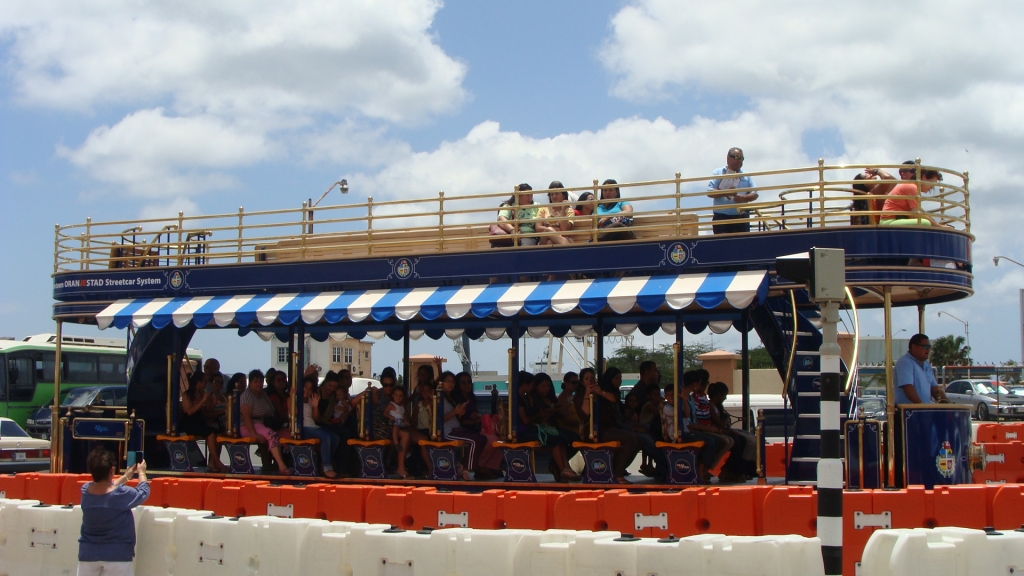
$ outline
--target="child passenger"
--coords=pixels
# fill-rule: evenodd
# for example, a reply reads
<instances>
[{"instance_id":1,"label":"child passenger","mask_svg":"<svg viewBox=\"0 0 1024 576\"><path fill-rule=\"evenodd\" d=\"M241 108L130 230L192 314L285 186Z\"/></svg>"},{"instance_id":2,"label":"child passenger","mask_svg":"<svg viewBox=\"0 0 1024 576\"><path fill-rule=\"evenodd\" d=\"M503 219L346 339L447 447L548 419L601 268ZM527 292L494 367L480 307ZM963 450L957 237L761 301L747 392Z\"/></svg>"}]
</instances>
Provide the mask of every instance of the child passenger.
<instances>
[{"instance_id":1,"label":"child passenger","mask_svg":"<svg viewBox=\"0 0 1024 576\"><path fill-rule=\"evenodd\" d=\"M398 449L397 473L401 479L407 478L408 474L405 467L405 461L412 430L406 421L405 414L405 389L396 387L392 392L392 400L387 409L387 415L392 421L392 442Z\"/></svg>"}]
</instances>

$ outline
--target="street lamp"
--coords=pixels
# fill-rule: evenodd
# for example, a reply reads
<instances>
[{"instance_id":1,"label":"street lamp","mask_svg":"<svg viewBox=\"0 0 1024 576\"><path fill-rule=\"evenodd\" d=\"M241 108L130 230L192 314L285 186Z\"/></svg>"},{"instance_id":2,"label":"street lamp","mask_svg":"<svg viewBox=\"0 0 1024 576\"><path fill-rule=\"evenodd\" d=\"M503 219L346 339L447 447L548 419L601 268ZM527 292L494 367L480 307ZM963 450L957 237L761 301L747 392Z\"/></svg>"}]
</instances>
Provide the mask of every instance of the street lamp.
<instances>
[{"instance_id":1,"label":"street lamp","mask_svg":"<svg viewBox=\"0 0 1024 576\"><path fill-rule=\"evenodd\" d=\"M1024 365L1024 289L1019 289L1019 299L1020 321L1019 325L1021 332L1021 360ZM1005 256L995 256L993 259L994 266L998 266L1000 260L1005 260L1024 268L1024 264Z\"/></svg>"},{"instance_id":2,"label":"street lamp","mask_svg":"<svg viewBox=\"0 0 1024 576\"><path fill-rule=\"evenodd\" d=\"M314 203L310 198L305 205L309 208L308 215L308 233L313 234L313 226L312 222L314 218L314 213L313 209L337 186L342 194L347 194L349 190L347 179L341 179L333 183L332 183L326 191Z\"/></svg>"},{"instance_id":3,"label":"street lamp","mask_svg":"<svg viewBox=\"0 0 1024 576\"><path fill-rule=\"evenodd\" d=\"M964 325L965 331L966 344L968 349L970 349L969 330L969 322L962 320L955 316L947 312L943 311L938 311L936 315L940 317L944 314L949 317L959 322Z\"/></svg>"}]
</instances>

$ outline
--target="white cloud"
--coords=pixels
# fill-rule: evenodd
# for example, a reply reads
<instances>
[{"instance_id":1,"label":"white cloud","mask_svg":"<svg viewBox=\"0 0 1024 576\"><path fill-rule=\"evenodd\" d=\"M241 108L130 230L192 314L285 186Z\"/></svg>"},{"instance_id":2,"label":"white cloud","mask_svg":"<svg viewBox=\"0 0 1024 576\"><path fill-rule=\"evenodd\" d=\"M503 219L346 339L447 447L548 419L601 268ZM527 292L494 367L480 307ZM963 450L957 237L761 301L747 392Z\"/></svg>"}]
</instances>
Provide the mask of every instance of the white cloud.
<instances>
[{"instance_id":1,"label":"white cloud","mask_svg":"<svg viewBox=\"0 0 1024 576\"><path fill-rule=\"evenodd\" d=\"M1022 208L1019 191L1024 179L1024 64L1015 59L1024 13L1016 2L920 2L887 3L867 1L825 5L804 0L774 2L682 3L666 0L635 0L612 17L612 32L600 53L601 60L614 76L612 95L635 101L663 100L685 92L729 96L750 103L745 114L752 116L751 127L789 127L797 136L781 144L800 149L799 134L808 129L836 128L846 152L828 161L882 163L920 157L924 163L970 172L972 232L977 239L972 248L977 293L985 296L931 308L948 309L971 322L975 357L994 360L1017 356L1017 291L1021 276L1016 271L992 268L991 257L996 254L1024 257L1015 233ZM929 311L929 328L960 334L963 326L938 319Z\"/></svg>"},{"instance_id":2,"label":"white cloud","mask_svg":"<svg viewBox=\"0 0 1024 576\"><path fill-rule=\"evenodd\" d=\"M241 129L213 116L167 117L160 108L139 111L129 115L113 126L102 126L92 131L82 146L76 149L59 148L58 153L99 180L124 186L135 194L146 197L187 196L208 190L232 187L234 178L220 169L246 166L265 159L273 153L274 146L260 133Z\"/></svg>"},{"instance_id":3,"label":"white cloud","mask_svg":"<svg viewBox=\"0 0 1024 576\"><path fill-rule=\"evenodd\" d=\"M428 28L441 3L431 0L401 0L384 4L370 0L339 2L324 0L294 4L209 3L196 0L172 5L110 2L71 4L28 2L6 3L0 8L0 33L12 37L12 69L18 94L28 103L65 108L85 108L108 103L144 104L170 98L179 112L201 111L226 116L255 117L278 114L291 116L314 113L344 114L353 111L365 116L393 121L415 121L429 114L447 111L462 102L465 66L447 56L433 41Z\"/></svg>"},{"instance_id":4,"label":"white cloud","mask_svg":"<svg viewBox=\"0 0 1024 576\"><path fill-rule=\"evenodd\" d=\"M357 162L367 166L380 165L407 151L407 145L387 140L384 129L392 124L413 125L458 108L466 96L461 85L467 66L447 56L435 42L430 27L441 2L434 0L397 0L385 4L371 0L340 2L321 0L293 4L211 3L194 0L176 4L105 2L59 4L40 2L7 2L0 5L0 38L9 41L8 70L13 81L13 92L23 105L86 111L100 108L133 110L117 123L95 128L80 146L60 146L57 153L94 178L146 198L192 195L236 185L230 170L285 156L294 148L311 161Z\"/></svg>"}]
</instances>

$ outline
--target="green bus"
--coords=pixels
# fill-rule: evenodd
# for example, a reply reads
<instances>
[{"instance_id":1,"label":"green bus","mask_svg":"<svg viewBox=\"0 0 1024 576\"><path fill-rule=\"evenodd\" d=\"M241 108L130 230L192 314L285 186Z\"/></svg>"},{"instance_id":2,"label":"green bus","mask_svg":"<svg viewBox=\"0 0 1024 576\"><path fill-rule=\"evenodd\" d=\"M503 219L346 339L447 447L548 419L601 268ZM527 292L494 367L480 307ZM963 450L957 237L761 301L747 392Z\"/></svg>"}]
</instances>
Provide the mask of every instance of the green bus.
<instances>
[{"instance_id":1,"label":"green bus","mask_svg":"<svg viewBox=\"0 0 1024 576\"><path fill-rule=\"evenodd\" d=\"M38 407L52 404L54 389L56 334L40 334L27 337L22 340L0 339L0 363L5 369L0 371L0 415L13 419L24 428L27 416ZM110 385L126 385L126 342L120 339L76 336L62 336L61 391L81 386Z\"/></svg>"}]
</instances>

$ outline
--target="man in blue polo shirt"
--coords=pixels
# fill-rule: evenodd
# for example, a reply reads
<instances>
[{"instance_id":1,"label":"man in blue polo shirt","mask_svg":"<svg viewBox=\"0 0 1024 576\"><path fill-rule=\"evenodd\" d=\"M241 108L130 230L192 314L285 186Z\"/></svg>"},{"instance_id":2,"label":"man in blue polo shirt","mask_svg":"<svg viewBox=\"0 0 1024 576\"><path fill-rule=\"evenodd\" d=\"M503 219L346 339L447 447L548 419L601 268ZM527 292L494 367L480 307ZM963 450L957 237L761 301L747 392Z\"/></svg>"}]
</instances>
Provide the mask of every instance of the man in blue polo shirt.
<instances>
[{"instance_id":1,"label":"man in blue polo shirt","mask_svg":"<svg viewBox=\"0 0 1024 576\"><path fill-rule=\"evenodd\" d=\"M733 147L728 152L725 166L714 171L713 175L718 177L710 181L708 187L709 196L714 199L713 220L713 234L741 233L750 231L749 215L745 210L741 211L736 205L753 202L758 199L757 191L751 190L744 192L728 192L737 189L750 189L755 186L749 176L741 176L744 157L743 150ZM730 223L722 223L722 221L735 221Z\"/></svg>"},{"instance_id":2,"label":"man in blue polo shirt","mask_svg":"<svg viewBox=\"0 0 1024 576\"><path fill-rule=\"evenodd\" d=\"M909 351L895 362L895 404L923 404L932 403L933 396L938 402L949 402L943 390L939 387L928 359L931 348L930 342L927 335L917 334L910 339Z\"/></svg>"}]
</instances>

